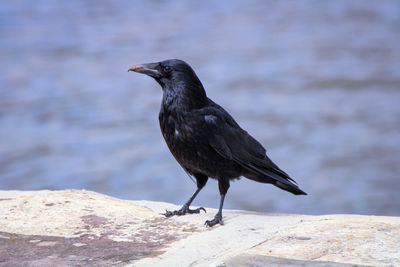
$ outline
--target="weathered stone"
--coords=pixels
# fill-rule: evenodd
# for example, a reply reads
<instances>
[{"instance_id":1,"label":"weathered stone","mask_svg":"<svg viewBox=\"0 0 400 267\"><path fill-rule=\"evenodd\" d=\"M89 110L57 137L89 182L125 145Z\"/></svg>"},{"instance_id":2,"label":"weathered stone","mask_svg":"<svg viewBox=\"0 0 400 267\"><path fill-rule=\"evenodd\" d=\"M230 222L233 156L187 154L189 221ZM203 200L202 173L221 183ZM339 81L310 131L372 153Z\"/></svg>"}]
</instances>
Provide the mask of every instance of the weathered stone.
<instances>
[{"instance_id":1,"label":"weathered stone","mask_svg":"<svg viewBox=\"0 0 400 267\"><path fill-rule=\"evenodd\" d=\"M283 266L288 267L292 266L295 267L303 266L314 267L321 267L319 266L328 267L342 267L359 266L363 266L361 265L350 264L342 263L331 262L321 261L309 261L280 258L276 257L259 255L247 254L243 254L233 257L226 262L226 266L235 267L249 266L256 267L266 267L264 266L273 267Z\"/></svg>"},{"instance_id":2,"label":"weathered stone","mask_svg":"<svg viewBox=\"0 0 400 267\"><path fill-rule=\"evenodd\" d=\"M349 215L329 215L317 216L295 215L276 215L230 210L224 212L225 225L208 228L204 227L204 221L213 217L216 210L208 208L206 213L167 218L159 214L167 209L172 210L180 207L167 203L140 201L124 201L88 191L67 190L69 191L40 191L32 192L10 191L0 191L0 262L1 266L68 266L74 265L97 266L119 265L152 266L299 266L303 265L320 266L378 265L393 266L400 265L400 218L392 217Z\"/></svg>"}]
</instances>

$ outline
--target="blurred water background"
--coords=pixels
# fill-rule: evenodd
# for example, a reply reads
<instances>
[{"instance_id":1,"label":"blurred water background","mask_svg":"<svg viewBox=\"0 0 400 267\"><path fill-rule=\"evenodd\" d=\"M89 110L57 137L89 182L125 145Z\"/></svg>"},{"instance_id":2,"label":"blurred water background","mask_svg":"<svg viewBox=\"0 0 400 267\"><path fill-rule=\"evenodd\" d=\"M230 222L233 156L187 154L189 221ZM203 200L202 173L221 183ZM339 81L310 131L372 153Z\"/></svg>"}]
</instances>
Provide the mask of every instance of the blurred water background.
<instances>
[{"instance_id":1,"label":"blurred water background","mask_svg":"<svg viewBox=\"0 0 400 267\"><path fill-rule=\"evenodd\" d=\"M158 126L158 114L162 93L158 84L147 76L126 72L134 64L178 58L190 63L202 81L209 96L231 113L240 125L265 145L271 158L294 178L310 196L297 197L271 186L242 179L231 184L224 207L266 212L319 214L328 213L352 213L400 216L400 1L345 0L327 1L163 1L159 0L139 1L45 1L2 0L0 7L0 190L25 190L83 188L126 199L143 199L183 204L195 190L195 185L175 161L166 147ZM219 204L218 186L214 180L210 180L193 204L215 207Z\"/></svg>"}]
</instances>

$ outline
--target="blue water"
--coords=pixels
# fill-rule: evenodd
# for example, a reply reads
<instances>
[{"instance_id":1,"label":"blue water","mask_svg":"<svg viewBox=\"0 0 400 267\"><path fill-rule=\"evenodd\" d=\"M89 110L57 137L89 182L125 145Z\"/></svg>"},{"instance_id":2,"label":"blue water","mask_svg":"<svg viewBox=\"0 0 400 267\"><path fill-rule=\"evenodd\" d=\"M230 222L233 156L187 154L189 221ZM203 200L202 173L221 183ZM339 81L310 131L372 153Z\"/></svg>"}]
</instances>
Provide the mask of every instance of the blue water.
<instances>
[{"instance_id":1,"label":"blue water","mask_svg":"<svg viewBox=\"0 0 400 267\"><path fill-rule=\"evenodd\" d=\"M0 8L0 190L25 190L83 188L127 199L144 199L183 203L195 191L195 186L171 156L161 136L158 125L158 112L161 99L161 88L147 76L126 72L133 64L176 58L189 62L196 71L211 98L226 108L245 129L266 146L268 154L279 166L290 174L309 195L305 197L293 196L274 187L242 179L232 184L226 199L225 207L270 212L285 212L315 214L332 213L346 213L400 215L400 1L341 0L335 1L46 1L11 1L2 1ZM219 202L217 182L211 180L193 204L217 207Z\"/></svg>"}]
</instances>

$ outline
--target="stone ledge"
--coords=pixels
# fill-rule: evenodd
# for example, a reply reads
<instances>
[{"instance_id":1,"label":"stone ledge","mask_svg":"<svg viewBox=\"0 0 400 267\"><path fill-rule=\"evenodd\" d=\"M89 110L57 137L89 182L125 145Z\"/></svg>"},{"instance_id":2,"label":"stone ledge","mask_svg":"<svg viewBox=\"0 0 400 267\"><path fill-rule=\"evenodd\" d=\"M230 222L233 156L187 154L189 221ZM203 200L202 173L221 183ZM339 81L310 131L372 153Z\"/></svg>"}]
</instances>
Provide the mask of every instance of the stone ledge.
<instances>
[{"instance_id":1,"label":"stone ledge","mask_svg":"<svg viewBox=\"0 0 400 267\"><path fill-rule=\"evenodd\" d=\"M204 221L213 217L216 209L207 209L207 213L168 218L160 215L166 208L171 210L181 208L168 203L144 201L126 201L87 191L68 190L64 191L0 191L0 266L69 266L74 265L95 266L124 265L145 266L295 266L303 265L318 266L344 266L359 265L400 266L400 217L348 215L325 215L319 216L266 214L232 210L224 210L224 219L225 225L208 228L204 227Z\"/></svg>"}]
</instances>

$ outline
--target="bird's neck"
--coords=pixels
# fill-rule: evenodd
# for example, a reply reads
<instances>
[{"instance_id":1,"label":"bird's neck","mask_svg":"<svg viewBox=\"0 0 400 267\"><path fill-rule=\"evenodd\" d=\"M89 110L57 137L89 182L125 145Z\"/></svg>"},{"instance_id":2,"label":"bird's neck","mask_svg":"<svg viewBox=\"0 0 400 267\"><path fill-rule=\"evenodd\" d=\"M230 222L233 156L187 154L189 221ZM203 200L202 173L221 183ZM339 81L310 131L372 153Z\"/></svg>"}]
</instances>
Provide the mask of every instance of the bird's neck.
<instances>
[{"instance_id":1,"label":"bird's neck","mask_svg":"<svg viewBox=\"0 0 400 267\"><path fill-rule=\"evenodd\" d=\"M180 82L182 83L177 83L170 87L166 85L163 89L163 97L162 104L169 109L174 109L188 111L188 110L197 109L201 108L207 105L208 101L205 90L201 84L192 84L185 82Z\"/></svg>"}]
</instances>

